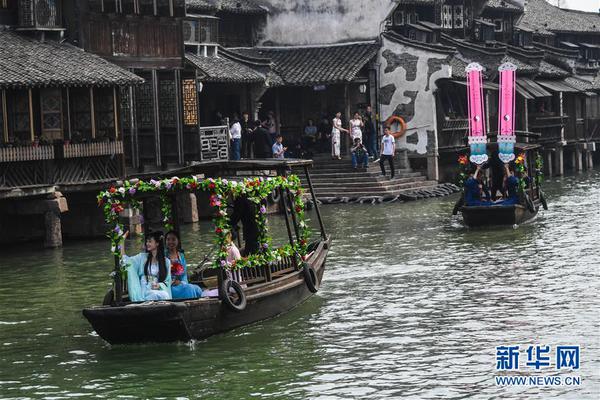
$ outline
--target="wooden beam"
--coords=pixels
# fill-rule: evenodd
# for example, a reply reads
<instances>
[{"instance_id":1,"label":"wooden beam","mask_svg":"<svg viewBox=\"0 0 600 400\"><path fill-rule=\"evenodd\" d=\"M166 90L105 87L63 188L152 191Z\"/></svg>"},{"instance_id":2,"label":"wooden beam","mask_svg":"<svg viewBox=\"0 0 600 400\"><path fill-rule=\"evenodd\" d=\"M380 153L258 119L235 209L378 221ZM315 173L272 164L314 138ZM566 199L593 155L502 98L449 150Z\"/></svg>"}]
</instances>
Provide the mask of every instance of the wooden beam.
<instances>
[{"instance_id":1,"label":"wooden beam","mask_svg":"<svg viewBox=\"0 0 600 400\"><path fill-rule=\"evenodd\" d=\"M33 107L33 103L32 88L28 89L29 111L30 132L30 136L32 143L35 139L34 124Z\"/></svg>"},{"instance_id":2,"label":"wooden beam","mask_svg":"<svg viewBox=\"0 0 600 400\"><path fill-rule=\"evenodd\" d=\"M118 110L117 91L116 87L113 87L113 106L114 122L114 126L115 140L119 140L119 123L118 114L119 116Z\"/></svg>"},{"instance_id":3,"label":"wooden beam","mask_svg":"<svg viewBox=\"0 0 600 400\"><path fill-rule=\"evenodd\" d=\"M136 115L136 100L134 88L130 86L129 89L129 109L130 125L131 147L131 151L132 165L135 169L139 167L139 159L138 136L138 131Z\"/></svg>"},{"instance_id":4,"label":"wooden beam","mask_svg":"<svg viewBox=\"0 0 600 400\"><path fill-rule=\"evenodd\" d=\"M71 122L70 101L70 89L68 86L66 89L66 94L67 100L66 98L67 106L66 112L67 114L67 127L68 139L70 140L72 137L72 126Z\"/></svg>"},{"instance_id":5,"label":"wooden beam","mask_svg":"<svg viewBox=\"0 0 600 400\"><path fill-rule=\"evenodd\" d=\"M2 118L3 124L3 135L5 143L7 143L9 139L8 128L8 121L7 102L6 91L2 89L2 108L3 120Z\"/></svg>"},{"instance_id":6,"label":"wooden beam","mask_svg":"<svg viewBox=\"0 0 600 400\"><path fill-rule=\"evenodd\" d=\"M92 138L96 138L96 128L95 113L94 94L93 87L89 87L90 97L90 108L91 120Z\"/></svg>"}]
</instances>

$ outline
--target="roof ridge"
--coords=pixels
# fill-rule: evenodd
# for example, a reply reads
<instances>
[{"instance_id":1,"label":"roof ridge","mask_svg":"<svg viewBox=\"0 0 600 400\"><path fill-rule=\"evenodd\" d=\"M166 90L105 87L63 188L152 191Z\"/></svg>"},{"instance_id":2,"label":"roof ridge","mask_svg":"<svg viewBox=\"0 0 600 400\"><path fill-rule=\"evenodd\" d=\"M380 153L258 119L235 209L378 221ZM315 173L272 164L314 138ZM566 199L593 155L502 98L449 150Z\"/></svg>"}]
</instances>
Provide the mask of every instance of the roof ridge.
<instances>
[{"instance_id":1,"label":"roof ridge","mask_svg":"<svg viewBox=\"0 0 600 400\"><path fill-rule=\"evenodd\" d=\"M373 40L355 41L348 42L328 43L321 44L299 45L290 45L268 46L243 47L233 48L231 49L246 49L269 50L293 50L307 48L307 49L316 48L325 48L340 47L356 45L372 45L377 44L377 39L371 39Z\"/></svg>"}]
</instances>

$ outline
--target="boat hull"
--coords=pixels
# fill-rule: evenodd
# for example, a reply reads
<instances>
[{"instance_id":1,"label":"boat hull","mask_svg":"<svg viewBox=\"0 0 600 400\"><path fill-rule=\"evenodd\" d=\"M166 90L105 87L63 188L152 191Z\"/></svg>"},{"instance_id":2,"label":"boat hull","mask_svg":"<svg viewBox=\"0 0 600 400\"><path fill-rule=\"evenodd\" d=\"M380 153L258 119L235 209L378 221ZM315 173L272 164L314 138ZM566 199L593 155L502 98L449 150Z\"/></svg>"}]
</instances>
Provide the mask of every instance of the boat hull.
<instances>
[{"instance_id":1,"label":"boat hull","mask_svg":"<svg viewBox=\"0 0 600 400\"><path fill-rule=\"evenodd\" d=\"M465 224L470 227L507 225L510 226L515 225L519 225L535 217L539 210L540 205L534 201L534 212L530 211L527 207L518 204L510 206L464 206L459 209L461 213Z\"/></svg>"},{"instance_id":2,"label":"boat hull","mask_svg":"<svg viewBox=\"0 0 600 400\"><path fill-rule=\"evenodd\" d=\"M182 301L169 301L119 306L106 306L87 308L83 310L83 314L102 338L111 344L188 341L192 339L203 339L213 335L276 316L290 310L309 298L312 295L305 282L302 270L284 276L270 282L250 287L246 291L247 305L243 311L234 311L218 299L210 298ZM330 240L322 241L313 255L307 261L315 270L320 285L325 269L325 262Z\"/></svg>"}]
</instances>

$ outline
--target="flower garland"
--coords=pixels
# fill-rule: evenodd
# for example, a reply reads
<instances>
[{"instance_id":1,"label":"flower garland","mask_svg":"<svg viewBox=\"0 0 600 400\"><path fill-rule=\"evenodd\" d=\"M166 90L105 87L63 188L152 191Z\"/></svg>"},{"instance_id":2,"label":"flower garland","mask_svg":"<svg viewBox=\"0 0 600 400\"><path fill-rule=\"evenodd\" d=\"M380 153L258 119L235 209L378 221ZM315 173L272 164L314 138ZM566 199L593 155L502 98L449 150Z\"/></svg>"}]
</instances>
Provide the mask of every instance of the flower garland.
<instances>
[{"instance_id":1,"label":"flower garland","mask_svg":"<svg viewBox=\"0 0 600 400\"><path fill-rule=\"evenodd\" d=\"M526 173L526 157L525 153L521 153L516 157L515 162L515 169L518 174L517 179L518 177L519 190L522 194L526 190L527 184L526 179L523 177Z\"/></svg>"},{"instance_id":2,"label":"flower garland","mask_svg":"<svg viewBox=\"0 0 600 400\"><path fill-rule=\"evenodd\" d=\"M113 227L107 234L111 241L111 253L119 258L122 272L127 269L120 256L124 240L124 227L119 221L119 215L128 205L135 209L140 209L140 202L133 197L138 193L160 193L163 221L167 230L173 229L172 208L169 193L185 190L199 190L209 192L209 206L217 208L214 219L216 237L215 242L219 247L218 257L213 266L234 269L259 266L279 261L286 256L298 256L303 262L306 258L310 233L305 214L305 206L302 196L303 192L299 177L293 175L288 177L282 176L264 179L262 178L246 179L240 182L220 178L199 179L195 176L182 178L174 177L169 179L144 181L138 180L125 181L122 187L111 187L97 196L98 204L103 210L106 223ZM228 236L232 230L227 212L229 196L245 196L256 205L256 220L259 231L258 239L260 246L260 251L231 264L227 263ZM293 204L299 226L300 238L293 246L289 244L279 249L271 249L272 238L268 234L266 200L270 193L280 189L292 192Z\"/></svg>"},{"instance_id":3,"label":"flower garland","mask_svg":"<svg viewBox=\"0 0 600 400\"><path fill-rule=\"evenodd\" d=\"M543 182L544 177L543 170L544 163L541 154L537 153L535 163L535 176L536 184L539 188Z\"/></svg>"},{"instance_id":4,"label":"flower garland","mask_svg":"<svg viewBox=\"0 0 600 400\"><path fill-rule=\"evenodd\" d=\"M457 179L457 184L459 188L464 188L464 186L465 182L468 177L468 171L467 171L470 163L468 157L465 155L460 155L458 158L458 163L460 168L459 173Z\"/></svg>"}]
</instances>

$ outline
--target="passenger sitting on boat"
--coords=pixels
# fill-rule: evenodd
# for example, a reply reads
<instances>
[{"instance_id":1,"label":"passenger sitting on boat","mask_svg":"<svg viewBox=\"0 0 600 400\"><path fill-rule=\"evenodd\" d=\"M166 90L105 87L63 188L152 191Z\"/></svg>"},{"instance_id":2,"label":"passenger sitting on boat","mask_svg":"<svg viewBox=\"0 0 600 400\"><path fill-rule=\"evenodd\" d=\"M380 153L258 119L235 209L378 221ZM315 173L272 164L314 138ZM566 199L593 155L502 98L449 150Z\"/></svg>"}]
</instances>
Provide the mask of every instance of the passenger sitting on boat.
<instances>
[{"instance_id":1,"label":"passenger sitting on boat","mask_svg":"<svg viewBox=\"0 0 600 400\"><path fill-rule=\"evenodd\" d=\"M477 166L477 168L473 171L472 169L469 173L469 178L465 182L465 204L468 206L473 206L488 205L492 203L482 200L482 185L478 179L481 172L481 166Z\"/></svg>"},{"instance_id":2,"label":"passenger sitting on boat","mask_svg":"<svg viewBox=\"0 0 600 400\"><path fill-rule=\"evenodd\" d=\"M504 164L505 171L506 177L506 190L505 190L508 194L508 196L503 202L504 205L513 205L519 203L518 191L519 187L519 182L518 178L514 175L514 167L508 164Z\"/></svg>"},{"instance_id":3,"label":"passenger sitting on boat","mask_svg":"<svg viewBox=\"0 0 600 400\"><path fill-rule=\"evenodd\" d=\"M130 257L124 254L125 250L123 245L121 249L124 262L129 265L127 269L128 277L128 291L130 300L136 302L136 301L171 300L171 275L170 271L171 265L170 261L165 257L165 252L162 232L154 232L147 235L145 243L146 251L132 257Z\"/></svg>"},{"instance_id":4,"label":"passenger sitting on boat","mask_svg":"<svg viewBox=\"0 0 600 400\"><path fill-rule=\"evenodd\" d=\"M226 261L229 265L233 265L234 262L242 258L240 251L235 244L232 239L231 232L226 236L227 246L227 256ZM240 272L234 270L231 274L232 279L238 282L240 282L242 279Z\"/></svg>"},{"instance_id":5,"label":"passenger sitting on boat","mask_svg":"<svg viewBox=\"0 0 600 400\"><path fill-rule=\"evenodd\" d=\"M239 196L233 200L233 211L230 218L230 225L233 231L237 231L237 225L241 220L243 228L244 249L242 253L246 256L250 254L257 253L259 249L258 236L258 226L256 222L256 205L249 200L246 196Z\"/></svg>"},{"instance_id":6,"label":"passenger sitting on boat","mask_svg":"<svg viewBox=\"0 0 600 400\"><path fill-rule=\"evenodd\" d=\"M187 265L184 253L181 247L181 242L179 234L175 231L169 231L166 235L167 256L171 263L171 271L172 279L171 290L173 299L192 299L202 297L202 290L199 286L188 282Z\"/></svg>"}]
</instances>

